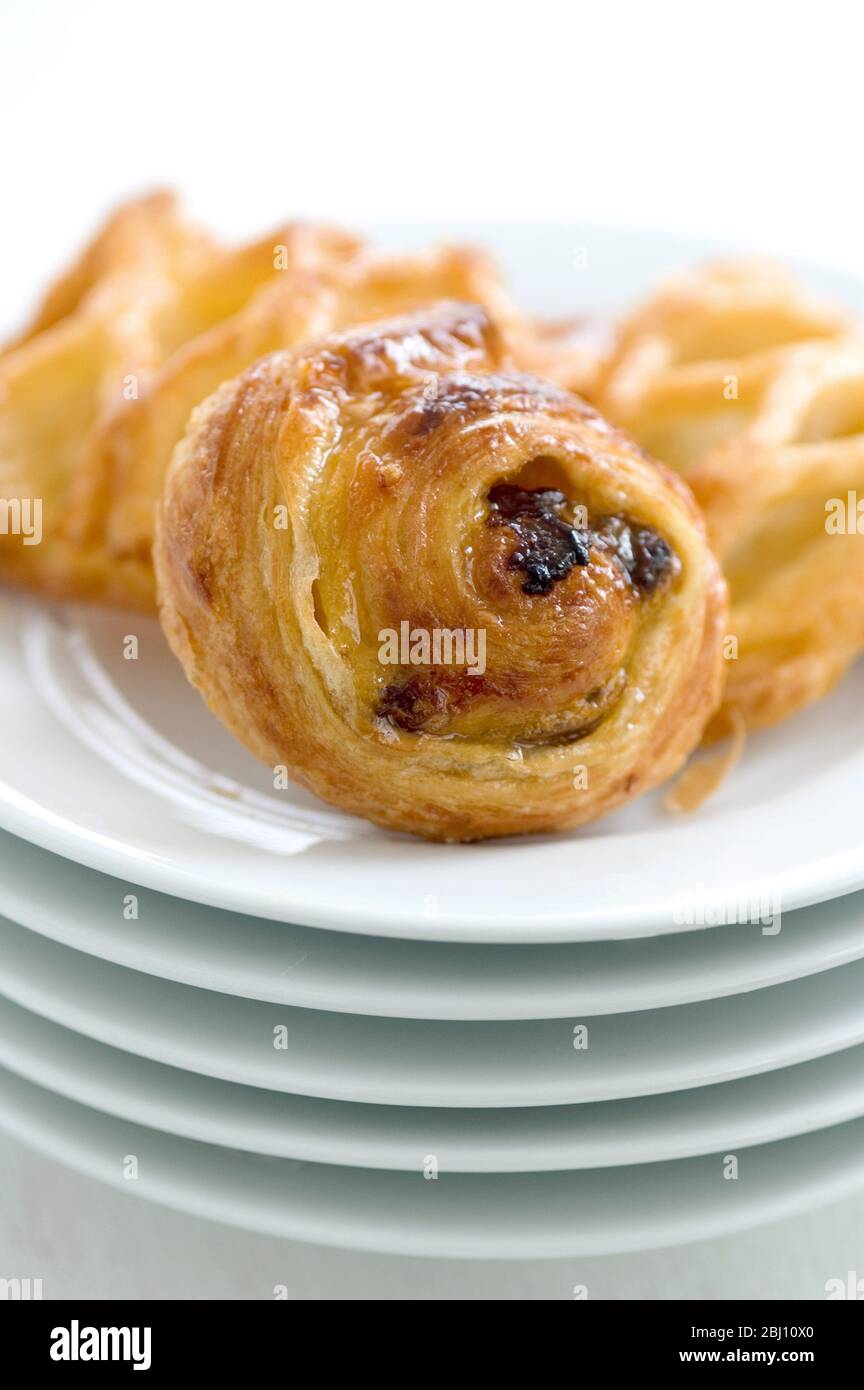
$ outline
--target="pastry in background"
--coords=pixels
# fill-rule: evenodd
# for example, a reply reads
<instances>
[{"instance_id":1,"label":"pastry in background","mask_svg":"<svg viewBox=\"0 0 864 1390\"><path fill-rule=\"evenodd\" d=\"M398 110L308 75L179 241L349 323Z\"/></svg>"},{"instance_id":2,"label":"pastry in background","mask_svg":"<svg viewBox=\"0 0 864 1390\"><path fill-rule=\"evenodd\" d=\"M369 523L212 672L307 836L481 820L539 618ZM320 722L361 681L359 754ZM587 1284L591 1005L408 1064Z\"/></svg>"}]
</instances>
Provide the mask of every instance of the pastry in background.
<instances>
[{"instance_id":1,"label":"pastry in background","mask_svg":"<svg viewBox=\"0 0 864 1390\"><path fill-rule=\"evenodd\" d=\"M254 246L226 252L182 218L172 196L156 193L122 207L45 298L31 325L0 355L0 493L6 499L38 500L41 511L42 542L24 546L18 535L0 535L0 576L53 596L91 598L146 607L154 604L152 566L146 547L111 547L106 540L107 524L115 505L124 506L123 478L132 493L149 492L151 512L162 478L143 451L123 448L122 442L165 363L173 363L189 342L204 338L242 313L261 287L277 279L273 248L280 245L289 277L356 253L357 240L326 228L287 226ZM121 473L119 497L113 492L117 472Z\"/></svg>"},{"instance_id":2,"label":"pastry in background","mask_svg":"<svg viewBox=\"0 0 864 1390\"><path fill-rule=\"evenodd\" d=\"M864 485L864 348L850 316L809 296L792 276L774 266L748 261L721 264L675 276L622 323L597 397L612 420L631 429L639 442L686 477L704 511L711 541L729 581L731 606L727 646L728 674L723 705L709 732L718 737L743 722L749 729L774 724L827 693L864 648L864 537L827 528L831 502Z\"/></svg>"},{"instance_id":3,"label":"pastry in background","mask_svg":"<svg viewBox=\"0 0 864 1390\"><path fill-rule=\"evenodd\" d=\"M537 375L546 377L590 402L597 400L615 342L611 324L594 316L559 320L535 320L532 325L532 332L523 345L519 355L520 367Z\"/></svg>"},{"instance_id":4,"label":"pastry in background","mask_svg":"<svg viewBox=\"0 0 864 1390\"><path fill-rule=\"evenodd\" d=\"M745 260L723 262L674 274L619 324L596 397L597 406L611 419L633 433L643 447L686 476L711 448L736 436L754 420L791 346L814 340L835 340L851 333L854 321L845 313L810 296L793 275L768 261Z\"/></svg>"},{"instance_id":5,"label":"pastry in background","mask_svg":"<svg viewBox=\"0 0 864 1390\"><path fill-rule=\"evenodd\" d=\"M864 342L812 344L788 350L754 420L738 436L709 452L688 476L706 515L713 546L728 578L732 600L729 632L735 638L721 717L711 732L724 733L730 713L740 714L750 729L776 723L826 695L864 649L864 514L859 521L857 499L864 501Z\"/></svg>"},{"instance_id":6,"label":"pastry in background","mask_svg":"<svg viewBox=\"0 0 864 1390\"><path fill-rule=\"evenodd\" d=\"M28 328L0 354L0 493L9 506L39 509L39 538L36 544L25 544L17 533L0 535L0 577L49 592L103 590L115 576L121 589L137 589L135 574L110 576L97 557L84 557L65 541L70 490L84 463L95 425L122 399L123 384L132 373L145 378L166 355L158 330L160 311L172 284L212 250L208 239L180 219L173 198L158 193L132 202L116 213L68 271L48 291Z\"/></svg>"},{"instance_id":7,"label":"pastry in background","mask_svg":"<svg viewBox=\"0 0 864 1390\"><path fill-rule=\"evenodd\" d=\"M93 292L127 275L137 276L142 270L172 274L182 274L200 264L202 259L215 250L215 242L207 233L187 221L180 212L176 197L168 190L159 190L130 200L116 209L69 267L50 285L26 327L3 347L3 354L25 343L76 313Z\"/></svg>"}]
</instances>

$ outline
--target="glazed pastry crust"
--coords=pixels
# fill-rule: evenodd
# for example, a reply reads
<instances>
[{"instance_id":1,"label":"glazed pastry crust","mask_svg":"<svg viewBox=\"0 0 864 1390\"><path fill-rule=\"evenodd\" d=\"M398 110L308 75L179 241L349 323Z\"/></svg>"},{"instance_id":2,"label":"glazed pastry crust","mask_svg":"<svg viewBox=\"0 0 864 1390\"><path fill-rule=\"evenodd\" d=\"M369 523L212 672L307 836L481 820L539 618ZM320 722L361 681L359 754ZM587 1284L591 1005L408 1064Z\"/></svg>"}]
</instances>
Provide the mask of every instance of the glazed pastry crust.
<instances>
[{"instance_id":1,"label":"glazed pastry crust","mask_svg":"<svg viewBox=\"0 0 864 1390\"><path fill-rule=\"evenodd\" d=\"M156 561L163 627L186 672L218 717L262 760L335 804L386 826L437 839L461 840L578 826L668 778L691 751L719 698L726 593L689 491L575 397L549 383L513 371L505 338L480 307L449 303L413 316L330 336L315 345L267 357L200 405L175 453L157 515ZM530 549L503 504L509 497L533 507L542 493L588 509L588 557L541 591L530 592ZM487 661L482 675L439 664L382 665L381 634L408 629L485 632ZM660 578L648 566L637 583L610 541L661 536L652 553L668 561Z\"/></svg>"}]
</instances>

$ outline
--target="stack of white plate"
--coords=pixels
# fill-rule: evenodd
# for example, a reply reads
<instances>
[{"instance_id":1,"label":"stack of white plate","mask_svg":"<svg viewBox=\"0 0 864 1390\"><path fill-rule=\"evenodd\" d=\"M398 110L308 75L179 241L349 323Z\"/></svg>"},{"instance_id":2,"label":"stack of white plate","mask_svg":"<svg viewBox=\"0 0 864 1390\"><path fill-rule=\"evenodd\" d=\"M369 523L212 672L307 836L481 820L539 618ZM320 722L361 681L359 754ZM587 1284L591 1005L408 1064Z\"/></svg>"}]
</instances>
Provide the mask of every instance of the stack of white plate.
<instances>
[{"instance_id":1,"label":"stack of white plate","mask_svg":"<svg viewBox=\"0 0 864 1390\"><path fill-rule=\"evenodd\" d=\"M150 619L42 606L11 595L0 599L0 913L0 1124L37 1147L130 1193L255 1230L343 1246L423 1255L525 1257L615 1252L696 1239L788 1215L864 1187L864 893L864 824L864 671L794 722L752 739L734 776L695 817L674 820L650 797L578 835L448 847L384 833L273 781L202 708ZM562 312L561 278L572 268L573 247L591 246L592 270L568 296L590 307L633 295L661 269L709 248L560 227L535 235L479 233L502 256L523 304ZM821 280L862 310L861 287Z\"/></svg>"},{"instance_id":2,"label":"stack of white plate","mask_svg":"<svg viewBox=\"0 0 864 1390\"><path fill-rule=\"evenodd\" d=\"M6 597L0 605L0 688L5 731L0 760L0 932L0 1124L51 1155L144 1197L256 1230L344 1246L424 1255L524 1257L621 1251L690 1240L776 1218L864 1187L864 898L849 891L864 882L857 790L864 767L862 676L798 721L792 750L783 729L753 740L740 772L696 818L675 821L651 799L580 835L449 847L383 833L294 791L281 792L202 708L149 619L47 607Z\"/></svg>"}]
</instances>

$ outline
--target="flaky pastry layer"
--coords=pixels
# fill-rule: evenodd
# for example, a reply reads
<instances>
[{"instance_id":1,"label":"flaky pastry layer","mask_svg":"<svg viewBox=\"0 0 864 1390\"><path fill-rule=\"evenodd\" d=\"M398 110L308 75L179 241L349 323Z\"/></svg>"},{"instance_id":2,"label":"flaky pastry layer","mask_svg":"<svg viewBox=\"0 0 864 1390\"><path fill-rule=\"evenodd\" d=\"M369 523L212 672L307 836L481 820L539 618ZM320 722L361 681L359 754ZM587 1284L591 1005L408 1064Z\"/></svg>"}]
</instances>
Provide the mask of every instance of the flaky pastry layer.
<instances>
[{"instance_id":1,"label":"flaky pastry layer","mask_svg":"<svg viewBox=\"0 0 864 1390\"><path fill-rule=\"evenodd\" d=\"M333 803L381 824L436 839L462 840L576 826L596 818L670 776L692 750L719 697L726 592L690 492L579 399L550 383L513 371L504 336L477 305L448 304L415 315L334 335L296 351L274 353L220 389L196 411L172 462L158 511L155 556L164 629L188 676L220 719L262 760ZM484 662L450 661L434 647L435 634L460 634Z\"/></svg>"}]
</instances>

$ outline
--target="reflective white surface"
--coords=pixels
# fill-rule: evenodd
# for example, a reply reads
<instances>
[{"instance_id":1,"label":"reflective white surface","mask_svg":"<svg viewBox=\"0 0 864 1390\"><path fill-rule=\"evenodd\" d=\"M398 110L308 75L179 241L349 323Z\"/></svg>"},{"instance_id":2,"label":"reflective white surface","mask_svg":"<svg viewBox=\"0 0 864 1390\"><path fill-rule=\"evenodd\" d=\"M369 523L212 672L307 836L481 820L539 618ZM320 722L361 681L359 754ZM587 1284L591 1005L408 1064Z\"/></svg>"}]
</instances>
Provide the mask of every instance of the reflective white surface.
<instances>
[{"instance_id":1,"label":"reflective white surface","mask_svg":"<svg viewBox=\"0 0 864 1390\"><path fill-rule=\"evenodd\" d=\"M257 1153L353 1167L421 1171L427 1154L434 1154L443 1172L537 1172L649 1163L721 1151L729 1152L839 1124L864 1115L864 1047L856 1047L786 1069L703 1088L664 1095L582 1105L483 1110L367 1105L273 1092L226 1082L155 1063L72 1032L0 999L0 1066L57 1094L112 1115L183 1137Z\"/></svg>"},{"instance_id":2,"label":"reflective white surface","mask_svg":"<svg viewBox=\"0 0 864 1390\"><path fill-rule=\"evenodd\" d=\"M267 1089L377 1104L484 1108L579 1103L687 1089L787 1066L864 1042L864 960L757 992L673 1008L593 1018L495 1022L444 1022L326 1013L225 996L140 974L71 950L7 922L0 921L0 992L15 1003L102 1042L179 1068Z\"/></svg>"},{"instance_id":3,"label":"reflective white surface","mask_svg":"<svg viewBox=\"0 0 864 1390\"><path fill-rule=\"evenodd\" d=\"M220 911L144 889L134 888L136 918L130 920L124 903L134 887L0 832L0 913L60 943L145 973L237 996L324 1010L398 1017L465 1020L530 1019L618 1013L685 1003L759 988L837 966L864 956L864 894L854 894L784 915L778 934L750 924L651 938L531 947L401 940L322 931Z\"/></svg>"},{"instance_id":4,"label":"reflective white surface","mask_svg":"<svg viewBox=\"0 0 864 1390\"><path fill-rule=\"evenodd\" d=\"M684 1243L767 1223L851 1196L864 1184L864 1120L742 1152L737 1179L725 1178L729 1161L720 1154L668 1163L548 1174L444 1174L436 1180L414 1173L334 1167L249 1155L180 1139L88 1110L3 1071L0 1075L0 1125L34 1148L128 1193L255 1232L347 1248L436 1257L506 1259L607 1254ZM135 1177L129 1179L129 1158L135 1159Z\"/></svg>"},{"instance_id":5,"label":"reflective white surface","mask_svg":"<svg viewBox=\"0 0 864 1390\"><path fill-rule=\"evenodd\" d=\"M620 1254L539 1259L457 1260L416 1258L326 1247L240 1229L146 1201L136 1201L126 1186L114 1189L0 1132L0 1167L5 1177L0 1196L0 1244L10 1271L43 1279L43 1298L310 1300L540 1300L571 1301L592 1300L767 1299L824 1300L831 1280L847 1285L849 1271L864 1270L864 1192L757 1228L678 1246Z\"/></svg>"}]
</instances>

